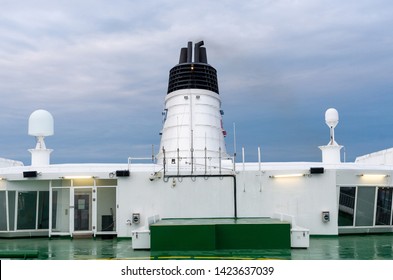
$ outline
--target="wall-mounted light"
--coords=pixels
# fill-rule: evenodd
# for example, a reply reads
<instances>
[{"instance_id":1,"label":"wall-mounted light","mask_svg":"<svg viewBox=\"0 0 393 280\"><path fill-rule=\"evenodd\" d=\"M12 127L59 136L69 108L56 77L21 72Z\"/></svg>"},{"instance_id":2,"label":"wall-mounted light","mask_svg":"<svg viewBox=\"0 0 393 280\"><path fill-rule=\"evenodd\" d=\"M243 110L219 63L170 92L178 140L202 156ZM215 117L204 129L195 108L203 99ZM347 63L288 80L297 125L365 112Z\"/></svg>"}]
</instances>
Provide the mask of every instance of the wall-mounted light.
<instances>
[{"instance_id":1,"label":"wall-mounted light","mask_svg":"<svg viewBox=\"0 0 393 280\"><path fill-rule=\"evenodd\" d=\"M91 179L96 178L95 176L83 175L72 175L68 176L64 176L59 178L66 179Z\"/></svg>"},{"instance_id":2,"label":"wall-mounted light","mask_svg":"<svg viewBox=\"0 0 393 280\"><path fill-rule=\"evenodd\" d=\"M306 175L307 174L301 173L294 173L292 174L286 174L272 175L268 177L271 178L287 178L298 177L302 177Z\"/></svg>"},{"instance_id":3,"label":"wall-mounted light","mask_svg":"<svg viewBox=\"0 0 393 280\"><path fill-rule=\"evenodd\" d=\"M365 178L374 179L381 179L387 177L389 177L389 175L385 174L375 174L369 173L367 174L359 174L358 176Z\"/></svg>"}]
</instances>

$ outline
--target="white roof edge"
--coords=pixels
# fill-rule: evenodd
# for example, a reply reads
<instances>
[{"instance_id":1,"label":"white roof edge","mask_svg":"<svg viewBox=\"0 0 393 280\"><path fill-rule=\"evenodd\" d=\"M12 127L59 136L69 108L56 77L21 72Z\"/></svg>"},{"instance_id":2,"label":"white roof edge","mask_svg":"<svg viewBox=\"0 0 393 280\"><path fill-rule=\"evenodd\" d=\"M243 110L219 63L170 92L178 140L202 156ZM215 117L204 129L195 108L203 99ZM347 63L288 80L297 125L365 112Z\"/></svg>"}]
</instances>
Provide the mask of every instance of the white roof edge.
<instances>
[{"instance_id":1,"label":"white roof edge","mask_svg":"<svg viewBox=\"0 0 393 280\"><path fill-rule=\"evenodd\" d=\"M393 152L393 147L390 148L381 150L367 154L356 157L355 162L359 159L371 157L371 156L384 154L388 152Z\"/></svg>"},{"instance_id":2,"label":"white roof edge","mask_svg":"<svg viewBox=\"0 0 393 280\"><path fill-rule=\"evenodd\" d=\"M355 162L356 163L367 163L385 165L392 165L393 163L393 148L389 148L382 150L378 151L364 155L356 157Z\"/></svg>"},{"instance_id":3,"label":"white roof edge","mask_svg":"<svg viewBox=\"0 0 393 280\"><path fill-rule=\"evenodd\" d=\"M5 158L1 158L0 156L0 167L9 167L18 166L22 166L24 165L23 162L10 159Z\"/></svg>"},{"instance_id":4,"label":"white roof edge","mask_svg":"<svg viewBox=\"0 0 393 280\"><path fill-rule=\"evenodd\" d=\"M312 167L322 167L329 170L360 170L358 169L367 170L393 170L393 164L388 164L380 165L382 164L365 163L347 162L328 164L330 163L316 162L261 162L260 164L262 170L291 170L308 169ZM245 162L244 165L245 171L258 170L259 166L259 162ZM236 171L243 171L243 163L236 163Z\"/></svg>"},{"instance_id":5,"label":"white roof edge","mask_svg":"<svg viewBox=\"0 0 393 280\"><path fill-rule=\"evenodd\" d=\"M87 173L107 173L114 172L118 170L124 170L130 168L130 172L143 172L162 171L162 166L150 163L146 164L133 164L129 166L128 164L104 164L106 163L90 164L83 163L81 164L57 164L45 166L12 166L0 167L0 175L13 174L18 174L24 171L30 171L34 170L39 172L51 174L65 174L72 173L76 174ZM339 171L352 170L393 170L393 165L382 165L366 163L348 163L328 164L320 162L252 162L244 163L244 171L258 171L260 164L261 171L278 170L307 170L313 167L322 167L328 170L335 170ZM236 163L236 172L243 172L243 163Z\"/></svg>"}]
</instances>

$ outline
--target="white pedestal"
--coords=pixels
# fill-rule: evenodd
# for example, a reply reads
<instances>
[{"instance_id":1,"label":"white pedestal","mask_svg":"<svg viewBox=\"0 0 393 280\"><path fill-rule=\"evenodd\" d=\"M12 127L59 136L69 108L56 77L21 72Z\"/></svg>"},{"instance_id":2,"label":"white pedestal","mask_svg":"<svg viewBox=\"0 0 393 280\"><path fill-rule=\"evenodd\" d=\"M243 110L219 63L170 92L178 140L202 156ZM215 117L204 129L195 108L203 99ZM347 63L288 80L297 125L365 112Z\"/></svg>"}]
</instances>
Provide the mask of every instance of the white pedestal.
<instances>
[{"instance_id":1,"label":"white pedestal","mask_svg":"<svg viewBox=\"0 0 393 280\"><path fill-rule=\"evenodd\" d=\"M294 248L308 248L309 246L309 230L304 228L299 227L295 227L291 229L291 247Z\"/></svg>"},{"instance_id":2,"label":"white pedestal","mask_svg":"<svg viewBox=\"0 0 393 280\"><path fill-rule=\"evenodd\" d=\"M135 249L150 249L150 230L135 230L137 231L132 231L132 248Z\"/></svg>"}]
</instances>

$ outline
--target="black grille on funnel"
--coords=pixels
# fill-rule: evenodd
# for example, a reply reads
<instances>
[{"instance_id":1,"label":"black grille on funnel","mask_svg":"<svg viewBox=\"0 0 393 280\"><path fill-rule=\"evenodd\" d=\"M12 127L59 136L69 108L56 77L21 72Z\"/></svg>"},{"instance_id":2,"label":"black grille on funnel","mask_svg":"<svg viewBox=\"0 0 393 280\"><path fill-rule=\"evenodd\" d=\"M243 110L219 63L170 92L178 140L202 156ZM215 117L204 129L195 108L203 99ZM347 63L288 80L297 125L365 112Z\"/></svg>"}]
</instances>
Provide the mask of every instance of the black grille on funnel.
<instances>
[{"instance_id":1,"label":"black grille on funnel","mask_svg":"<svg viewBox=\"0 0 393 280\"><path fill-rule=\"evenodd\" d=\"M174 67L170 70L168 88L168 94L174 91L182 89L203 89L219 93L217 75L216 69L207 63L207 58L206 49L202 47L204 41L202 41L195 44L195 61L192 63L192 43L188 42L188 48L182 48L180 55L179 64Z\"/></svg>"}]
</instances>

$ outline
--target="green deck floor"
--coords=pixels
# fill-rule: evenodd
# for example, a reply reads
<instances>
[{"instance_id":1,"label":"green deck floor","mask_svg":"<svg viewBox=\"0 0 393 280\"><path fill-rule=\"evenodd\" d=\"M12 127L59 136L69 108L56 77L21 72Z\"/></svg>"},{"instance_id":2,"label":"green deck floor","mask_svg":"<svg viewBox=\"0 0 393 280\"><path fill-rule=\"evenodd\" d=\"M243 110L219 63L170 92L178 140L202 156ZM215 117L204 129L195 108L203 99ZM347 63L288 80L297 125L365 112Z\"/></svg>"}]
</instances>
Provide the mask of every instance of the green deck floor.
<instances>
[{"instance_id":1,"label":"green deck floor","mask_svg":"<svg viewBox=\"0 0 393 280\"><path fill-rule=\"evenodd\" d=\"M342 259L361 260L393 260L393 235L389 234L382 234L380 235L353 235L334 237L311 237L310 242L310 248L306 249L270 250L227 250L205 251L189 251L185 252L177 251L166 252L134 251L132 248L132 241L128 239L59 239L37 238L9 239L0 239L0 252L5 252L38 251L38 256L32 259L69 260L108 259L283 259L306 260L338 260ZM2 259L8 259L9 257L3 255Z\"/></svg>"}]
</instances>

